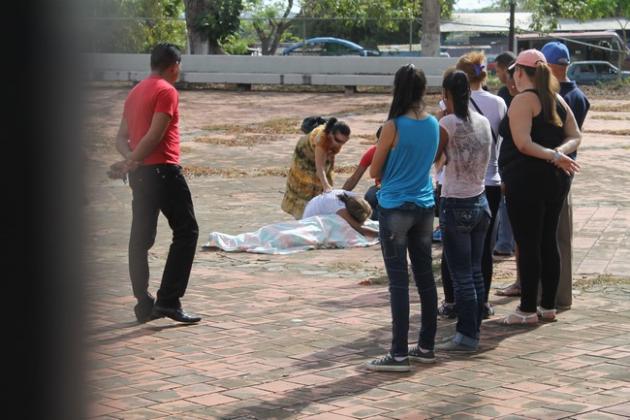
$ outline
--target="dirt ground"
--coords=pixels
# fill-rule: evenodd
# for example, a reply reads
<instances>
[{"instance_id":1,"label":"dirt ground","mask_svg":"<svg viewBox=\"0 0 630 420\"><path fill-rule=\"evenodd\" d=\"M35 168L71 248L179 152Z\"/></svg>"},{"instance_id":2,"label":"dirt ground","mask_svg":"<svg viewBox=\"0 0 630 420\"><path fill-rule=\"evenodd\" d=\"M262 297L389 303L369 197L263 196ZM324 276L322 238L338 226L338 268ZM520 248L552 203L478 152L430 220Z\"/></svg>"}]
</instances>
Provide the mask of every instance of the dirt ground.
<instances>
[{"instance_id":1,"label":"dirt ground","mask_svg":"<svg viewBox=\"0 0 630 420\"><path fill-rule=\"evenodd\" d=\"M201 241L210 231L219 230L229 234L290 218L279 209L284 187L284 176L288 168L295 143L300 135L299 128L302 118L311 115L336 116L349 124L352 130L351 141L344 147L337 160L337 177L334 185L339 186L355 168L364 150L375 141L374 132L386 118L390 98L389 94L362 93L351 95L341 93L287 92L260 91L244 92L221 90L185 90L180 92L180 129L182 137L182 164L188 173L198 214L212 213L212 209L201 208L203 203L217 198L200 196L201 189L196 187L212 185L221 202L215 209L228 210L231 216L217 225L217 215L200 223ZM618 200L616 189L602 190L601 186L605 179L612 183L625 182L630 167L624 157L618 171L609 171L610 162L602 163L601 153L607 154L613 149L624 151L630 149L630 101L591 87L588 91L592 105L588 118L584 125L584 137L581 158L584 169L573 185L574 197L581 197L585 204ZM89 117L86 131L89 142L86 146L91 160L90 180L91 194L98 197L107 187L118 183L105 178L105 167L119 158L112 144L129 87L92 89L87 106ZM513 278L515 261L508 259L497 262L496 280ZM426 96L427 109L431 112L437 111L438 94ZM355 190L364 192L371 184L366 174ZM602 193L596 198L591 198L593 190Z\"/></svg>"}]
</instances>

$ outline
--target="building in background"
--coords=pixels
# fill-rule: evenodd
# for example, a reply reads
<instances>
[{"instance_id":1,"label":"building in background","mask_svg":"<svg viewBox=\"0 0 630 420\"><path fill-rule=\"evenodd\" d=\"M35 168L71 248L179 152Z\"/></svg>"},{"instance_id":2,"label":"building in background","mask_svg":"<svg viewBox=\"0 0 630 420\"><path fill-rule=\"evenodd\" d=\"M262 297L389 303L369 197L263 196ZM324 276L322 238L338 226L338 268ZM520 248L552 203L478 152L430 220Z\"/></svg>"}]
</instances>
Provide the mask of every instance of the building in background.
<instances>
[{"instance_id":1,"label":"building in background","mask_svg":"<svg viewBox=\"0 0 630 420\"><path fill-rule=\"evenodd\" d=\"M630 39L630 20L623 18L611 18L585 21L581 22L573 19L559 19L556 32L543 36L531 33L532 14L527 12L520 12L515 14L515 26L517 34L517 52L527 48L539 48L550 40L559 40L565 43L576 58L582 60L605 60L619 66L618 52L624 48L628 52L628 45L624 45L624 39ZM441 43L443 50L448 52L450 56L458 56L472 50L482 50L491 58L497 54L508 49L509 13L453 13L452 18L441 23ZM622 67L630 67L630 53Z\"/></svg>"}]
</instances>

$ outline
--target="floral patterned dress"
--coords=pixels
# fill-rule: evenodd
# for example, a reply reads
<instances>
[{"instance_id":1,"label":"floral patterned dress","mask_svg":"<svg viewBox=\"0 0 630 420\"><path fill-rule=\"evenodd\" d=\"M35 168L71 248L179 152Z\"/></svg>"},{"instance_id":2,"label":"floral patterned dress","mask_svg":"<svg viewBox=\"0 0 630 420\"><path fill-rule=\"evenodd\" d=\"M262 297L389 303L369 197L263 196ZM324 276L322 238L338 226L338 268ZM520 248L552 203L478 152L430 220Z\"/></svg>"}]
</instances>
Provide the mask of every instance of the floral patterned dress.
<instances>
[{"instance_id":1,"label":"floral patterned dress","mask_svg":"<svg viewBox=\"0 0 630 420\"><path fill-rule=\"evenodd\" d=\"M296 145L292 161L292 165L288 173L285 193L281 206L282 210L292 215L297 219L301 219L306 205L313 197L317 196L323 192L323 187L316 173L315 152L316 146L319 142L325 126L321 125L313 130L308 134L302 136ZM329 183L333 186L334 166L334 156L329 156L325 163L325 172Z\"/></svg>"}]
</instances>

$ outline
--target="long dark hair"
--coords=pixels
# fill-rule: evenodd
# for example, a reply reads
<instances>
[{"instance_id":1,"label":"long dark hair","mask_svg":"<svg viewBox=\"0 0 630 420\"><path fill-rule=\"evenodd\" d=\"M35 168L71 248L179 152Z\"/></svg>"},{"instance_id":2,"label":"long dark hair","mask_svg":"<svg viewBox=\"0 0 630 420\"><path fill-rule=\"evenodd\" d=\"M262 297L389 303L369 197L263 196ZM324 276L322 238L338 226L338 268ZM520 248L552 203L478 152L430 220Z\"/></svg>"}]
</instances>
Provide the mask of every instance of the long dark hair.
<instances>
[{"instance_id":1,"label":"long dark hair","mask_svg":"<svg viewBox=\"0 0 630 420\"><path fill-rule=\"evenodd\" d=\"M470 87L468 77L464 71L457 70L445 76L442 85L443 89L451 94L453 105L455 115L463 120L469 120L470 116L468 106L470 98Z\"/></svg>"},{"instance_id":2,"label":"long dark hair","mask_svg":"<svg viewBox=\"0 0 630 420\"><path fill-rule=\"evenodd\" d=\"M407 113L412 106L417 103L420 105L422 111L424 108L423 98L426 90L426 78L424 73L421 69L417 68L412 64L407 64L398 69L395 75L393 93L393 97L388 116L388 119L393 119L398 117Z\"/></svg>"}]
</instances>

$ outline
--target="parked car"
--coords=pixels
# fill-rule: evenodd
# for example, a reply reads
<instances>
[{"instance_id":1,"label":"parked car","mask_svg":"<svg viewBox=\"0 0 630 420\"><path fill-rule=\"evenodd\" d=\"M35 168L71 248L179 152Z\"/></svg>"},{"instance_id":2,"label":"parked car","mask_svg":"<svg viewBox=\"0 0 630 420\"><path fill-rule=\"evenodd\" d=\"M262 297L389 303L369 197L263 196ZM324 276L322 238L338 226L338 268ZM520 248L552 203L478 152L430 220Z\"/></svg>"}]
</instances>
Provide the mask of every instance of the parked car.
<instances>
[{"instance_id":1,"label":"parked car","mask_svg":"<svg viewBox=\"0 0 630 420\"><path fill-rule=\"evenodd\" d=\"M283 50L283 55L320 56L341 56L348 55L371 56L380 56L380 51L367 49L353 42L343 39L331 37L316 37L291 45Z\"/></svg>"},{"instance_id":2,"label":"parked car","mask_svg":"<svg viewBox=\"0 0 630 420\"><path fill-rule=\"evenodd\" d=\"M567 74L569 78L579 84L595 84L598 82L604 82L618 79L620 75L624 79L630 78L630 71L622 71L607 61L578 61L570 64L567 71Z\"/></svg>"}]
</instances>

